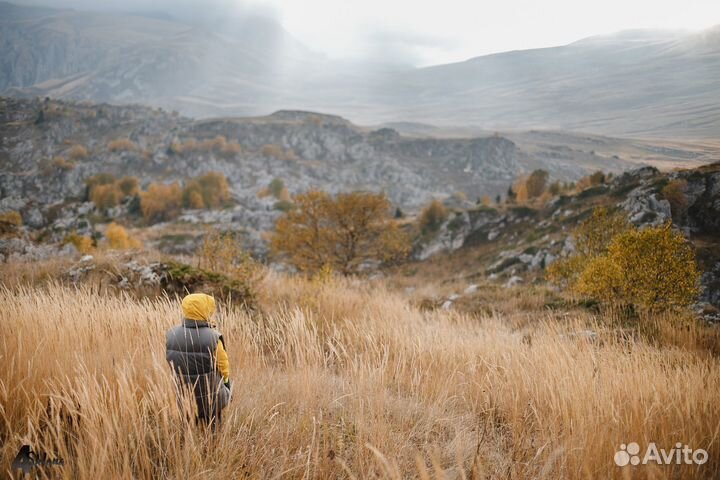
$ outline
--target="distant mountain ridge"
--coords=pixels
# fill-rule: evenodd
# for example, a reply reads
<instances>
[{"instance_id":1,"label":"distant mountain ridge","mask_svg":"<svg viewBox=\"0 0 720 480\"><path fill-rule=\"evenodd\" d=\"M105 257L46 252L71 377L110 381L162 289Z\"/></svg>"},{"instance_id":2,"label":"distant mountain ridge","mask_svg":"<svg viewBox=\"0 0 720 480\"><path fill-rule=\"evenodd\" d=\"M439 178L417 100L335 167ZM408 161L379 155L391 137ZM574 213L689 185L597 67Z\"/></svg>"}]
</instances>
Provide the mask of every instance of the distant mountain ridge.
<instances>
[{"instance_id":1,"label":"distant mountain ridge","mask_svg":"<svg viewBox=\"0 0 720 480\"><path fill-rule=\"evenodd\" d=\"M654 31L632 31L584 39L565 46L500 53L473 58L464 62L416 69L330 61L306 48L271 18L249 17L220 30L188 25L161 15L146 16L83 12L0 3L0 93L25 97L39 96L120 103L146 103L198 117L263 115L281 109L302 109L337 114L362 124L413 122L449 126L472 125L487 130L558 129L591 132L616 136L694 138L717 138L720 134L720 26L697 33Z\"/></svg>"}]
</instances>

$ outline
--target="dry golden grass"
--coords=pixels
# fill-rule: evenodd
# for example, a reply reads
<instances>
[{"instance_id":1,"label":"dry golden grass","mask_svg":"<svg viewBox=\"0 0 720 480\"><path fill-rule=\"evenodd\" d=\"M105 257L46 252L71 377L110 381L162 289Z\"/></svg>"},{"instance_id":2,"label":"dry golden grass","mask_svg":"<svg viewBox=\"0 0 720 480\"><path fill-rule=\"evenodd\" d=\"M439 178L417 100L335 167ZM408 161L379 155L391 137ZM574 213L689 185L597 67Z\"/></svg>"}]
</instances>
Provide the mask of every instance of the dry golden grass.
<instances>
[{"instance_id":1,"label":"dry golden grass","mask_svg":"<svg viewBox=\"0 0 720 480\"><path fill-rule=\"evenodd\" d=\"M700 349L660 346L596 325L589 313L560 323L539 310L520 330L495 314L476 318L445 311L421 312L384 284L345 280L306 280L268 274L261 285L262 314L251 317L240 311L223 311L219 316L233 368L235 394L216 436L183 422L175 402L170 372L164 358L164 332L181 318L176 300L140 300L51 285L39 288L0 288L1 357L4 367L0 372L0 432L3 476L20 445L27 442L37 451L58 453L66 465L45 468L48 475L69 478L564 478L716 478L720 473L718 434L720 427L720 365L718 359ZM708 450L710 460L704 465L616 467L612 459L620 444L633 441L671 449L677 441ZM596 342L572 334L588 327L599 333Z\"/></svg>"}]
</instances>

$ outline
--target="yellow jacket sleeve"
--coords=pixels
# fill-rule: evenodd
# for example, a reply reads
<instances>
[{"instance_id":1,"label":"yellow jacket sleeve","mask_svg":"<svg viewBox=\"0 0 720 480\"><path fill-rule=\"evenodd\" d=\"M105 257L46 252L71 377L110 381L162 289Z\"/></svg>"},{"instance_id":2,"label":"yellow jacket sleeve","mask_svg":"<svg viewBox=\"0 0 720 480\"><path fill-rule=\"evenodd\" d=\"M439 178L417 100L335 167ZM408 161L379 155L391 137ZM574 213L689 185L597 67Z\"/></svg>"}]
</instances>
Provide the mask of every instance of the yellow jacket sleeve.
<instances>
[{"instance_id":1,"label":"yellow jacket sleeve","mask_svg":"<svg viewBox=\"0 0 720 480\"><path fill-rule=\"evenodd\" d=\"M230 375L230 366L229 359L227 353L224 348L223 340L218 340L216 355L217 368L222 375L226 383L229 379Z\"/></svg>"}]
</instances>

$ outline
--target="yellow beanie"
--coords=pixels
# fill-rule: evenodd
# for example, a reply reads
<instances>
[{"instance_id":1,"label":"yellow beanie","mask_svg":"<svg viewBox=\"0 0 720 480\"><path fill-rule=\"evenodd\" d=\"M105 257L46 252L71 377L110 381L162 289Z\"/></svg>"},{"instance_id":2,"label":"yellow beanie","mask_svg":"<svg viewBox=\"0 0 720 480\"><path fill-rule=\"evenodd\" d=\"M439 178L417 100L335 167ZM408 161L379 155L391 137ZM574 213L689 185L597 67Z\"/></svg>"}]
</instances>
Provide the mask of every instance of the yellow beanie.
<instances>
[{"instance_id":1,"label":"yellow beanie","mask_svg":"<svg viewBox=\"0 0 720 480\"><path fill-rule=\"evenodd\" d=\"M215 311L216 307L214 298L208 295L200 293L194 293L184 297L182 301L182 308L185 318L198 321L208 321Z\"/></svg>"}]
</instances>

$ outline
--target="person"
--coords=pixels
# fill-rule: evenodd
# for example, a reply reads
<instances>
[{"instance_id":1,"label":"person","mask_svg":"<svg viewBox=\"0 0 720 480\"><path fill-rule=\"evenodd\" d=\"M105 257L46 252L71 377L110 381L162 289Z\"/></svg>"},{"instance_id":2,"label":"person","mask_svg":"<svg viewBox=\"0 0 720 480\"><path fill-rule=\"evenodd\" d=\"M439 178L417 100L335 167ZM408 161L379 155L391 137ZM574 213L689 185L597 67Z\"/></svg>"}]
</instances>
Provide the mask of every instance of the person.
<instances>
[{"instance_id":1,"label":"person","mask_svg":"<svg viewBox=\"0 0 720 480\"><path fill-rule=\"evenodd\" d=\"M174 373L178 386L178 401L180 402L183 390L193 392L197 409L196 422L211 426L214 430L220 425L222 409L229 403L232 392L230 377L230 365L223 336L211 322L216 309L214 297L201 293L192 293L182 299L183 322L171 328L166 334L166 357Z\"/></svg>"}]
</instances>

